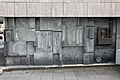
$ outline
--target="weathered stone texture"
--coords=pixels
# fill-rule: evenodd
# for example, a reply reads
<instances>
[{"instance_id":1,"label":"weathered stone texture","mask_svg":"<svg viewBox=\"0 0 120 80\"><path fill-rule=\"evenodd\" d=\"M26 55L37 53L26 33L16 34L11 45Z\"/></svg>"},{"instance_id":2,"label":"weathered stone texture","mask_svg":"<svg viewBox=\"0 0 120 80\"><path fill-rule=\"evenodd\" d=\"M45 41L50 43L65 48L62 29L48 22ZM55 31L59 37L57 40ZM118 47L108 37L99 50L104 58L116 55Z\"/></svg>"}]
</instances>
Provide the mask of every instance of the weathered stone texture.
<instances>
[{"instance_id":1,"label":"weathered stone texture","mask_svg":"<svg viewBox=\"0 0 120 80\"><path fill-rule=\"evenodd\" d=\"M29 29L22 28L19 28L15 29L14 35L14 39L15 41L19 40L30 41L35 41L35 31L33 31Z\"/></svg>"},{"instance_id":2,"label":"weathered stone texture","mask_svg":"<svg viewBox=\"0 0 120 80\"><path fill-rule=\"evenodd\" d=\"M6 64L9 65L50 65L75 64L85 64L100 63L115 62L115 47L116 45L116 48L119 48L119 32L117 32L116 31L116 26L120 24L116 24L116 19L112 18L112 23L110 26L110 22L111 18L38 18L40 17L34 18L19 18L15 17L17 18L5 18L6 22L5 37L6 37L5 42L5 48L6 48L4 56L6 57ZM99 46L97 43L98 33L97 28L99 27L103 28L110 27L112 26L113 27L111 32L112 34L112 38L111 36L112 41L111 45L105 45ZM117 38L117 46L116 44L115 46L116 37ZM117 33L117 37L116 36L116 32Z\"/></svg>"},{"instance_id":3,"label":"weathered stone texture","mask_svg":"<svg viewBox=\"0 0 120 80\"><path fill-rule=\"evenodd\" d=\"M81 64L82 62L83 57L82 59L83 53L83 48L81 47L64 47L63 50L63 56L62 54L63 60L63 64L73 64L77 63Z\"/></svg>"},{"instance_id":4,"label":"weathered stone texture","mask_svg":"<svg viewBox=\"0 0 120 80\"><path fill-rule=\"evenodd\" d=\"M26 65L27 63L28 62L26 57L6 57L6 65L12 66L19 65Z\"/></svg>"},{"instance_id":5,"label":"weathered stone texture","mask_svg":"<svg viewBox=\"0 0 120 80\"><path fill-rule=\"evenodd\" d=\"M93 64L94 60L93 59L94 55L93 57L93 53L84 53L83 58L83 63L86 64Z\"/></svg>"},{"instance_id":6,"label":"weathered stone texture","mask_svg":"<svg viewBox=\"0 0 120 80\"><path fill-rule=\"evenodd\" d=\"M34 65L53 65L53 53L51 52L41 52L37 53L34 53Z\"/></svg>"},{"instance_id":7,"label":"weathered stone texture","mask_svg":"<svg viewBox=\"0 0 120 80\"><path fill-rule=\"evenodd\" d=\"M97 58L100 58L101 59L100 63L108 63L106 62L110 63L108 62L114 62L115 58L115 49L96 49L95 52L95 62L97 62Z\"/></svg>"}]
</instances>

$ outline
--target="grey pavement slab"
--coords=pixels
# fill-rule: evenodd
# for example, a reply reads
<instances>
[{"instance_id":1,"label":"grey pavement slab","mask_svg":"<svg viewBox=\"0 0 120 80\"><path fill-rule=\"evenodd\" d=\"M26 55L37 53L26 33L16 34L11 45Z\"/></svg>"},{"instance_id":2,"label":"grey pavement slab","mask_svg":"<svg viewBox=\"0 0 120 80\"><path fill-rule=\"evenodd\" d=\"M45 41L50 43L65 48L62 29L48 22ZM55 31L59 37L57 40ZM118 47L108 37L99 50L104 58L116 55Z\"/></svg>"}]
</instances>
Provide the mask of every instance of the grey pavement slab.
<instances>
[{"instance_id":1,"label":"grey pavement slab","mask_svg":"<svg viewBox=\"0 0 120 80\"><path fill-rule=\"evenodd\" d=\"M85 67L69 68L60 68L46 69L42 69L26 70L20 70L6 71L1 75L0 76L0 80L120 80L120 66L106 66L102 67L98 66L100 67Z\"/></svg>"}]
</instances>

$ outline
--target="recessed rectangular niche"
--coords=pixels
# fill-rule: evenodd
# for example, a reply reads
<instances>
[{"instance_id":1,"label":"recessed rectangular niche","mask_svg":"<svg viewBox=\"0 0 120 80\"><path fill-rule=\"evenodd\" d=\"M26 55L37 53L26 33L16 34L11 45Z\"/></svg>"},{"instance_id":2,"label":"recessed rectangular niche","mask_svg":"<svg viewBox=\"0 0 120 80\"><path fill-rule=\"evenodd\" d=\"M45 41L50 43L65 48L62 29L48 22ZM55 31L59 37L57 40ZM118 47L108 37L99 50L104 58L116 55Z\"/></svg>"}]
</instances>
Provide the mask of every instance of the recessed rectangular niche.
<instances>
[{"instance_id":1,"label":"recessed rectangular niche","mask_svg":"<svg viewBox=\"0 0 120 80\"><path fill-rule=\"evenodd\" d=\"M97 36L98 40L98 45L111 45L112 43L112 33L113 33L110 27L103 27L105 28L98 27L97 31L98 33L98 38Z\"/></svg>"}]
</instances>

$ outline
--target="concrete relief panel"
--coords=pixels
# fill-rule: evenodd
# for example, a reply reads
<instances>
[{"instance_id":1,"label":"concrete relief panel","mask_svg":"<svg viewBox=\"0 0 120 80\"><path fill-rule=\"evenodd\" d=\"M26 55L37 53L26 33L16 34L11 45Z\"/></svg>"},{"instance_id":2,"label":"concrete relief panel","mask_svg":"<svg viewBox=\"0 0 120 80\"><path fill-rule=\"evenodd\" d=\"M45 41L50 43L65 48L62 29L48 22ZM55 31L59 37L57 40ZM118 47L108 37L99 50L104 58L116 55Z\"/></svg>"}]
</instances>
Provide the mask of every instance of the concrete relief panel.
<instances>
[{"instance_id":1,"label":"concrete relief panel","mask_svg":"<svg viewBox=\"0 0 120 80\"><path fill-rule=\"evenodd\" d=\"M61 32L53 32L53 53L62 53L62 43L61 45L62 37Z\"/></svg>"},{"instance_id":2,"label":"concrete relief panel","mask_svg":"<svg viewBox=\"0 0 120 80\"><path fill-rule=\"evenodd\" d=\"M27 58L25 57L6 57L6 65L12 66L19 65L26 65L27 63Z\"/></svg>"},{"instance_id":3,"label":"concrete relief panel","mask_svg":"<svg viewBox=\"0 0 120 80\"><path fill-rule=\"evenodd\" d=\"M14 33L14 39L15 41L19 40L30 41L35 41L35 31L33 31L29 29L21 28L17 28Z\"/></svg>"},{"instance_id":4,"label":"concrete relief panel","mask_svg":"<svg viewBox=\"0 0 120 80\"><path fill-rule=\"evenodd\" d=\"M67 19L64 19L63 21L63 25L62 30L63 34L61 35L63 35L62 40L63 46L82 46L83 44L83 27L81 26L77 26L77 19L76 18L72 19L71 18Z\"/></svg>"},{"instance_id":5,"label":"concrete relief panel","mask_svg":"<svg viewBox=\"0 0 120 80\"><path fill-rule=\"evenodd\" d=\"M51 52L40 52L38 53L34 53L34 65L52 65L53 63L53 53Z\"/></svg>"},{"instance_id":6,"label":"concrete relief panel","mask_svg":"<svg viewBox=\"0 0 120 80\"><path fill-rule=\"evenodd\" d=\"M35 29L35 18L29 18L28 23L30 29Z\"/></svg>"},{"instance_id":7,"label":"concrete relief panel","mask_svg":"<svg viewBox=\"0 0 120 80\"><path fill-rule=\"evenodd\" d=\"M85 40L84 45L84 51L87 52L94 52L94 27L86 27L84 28L85 32L84 30L85 34L84 32L84 42Z\"/></svg>"},{"instance_id":8,"label":"concrete relief panel","mask_svg":"<svg viewBox=\"0 0 120 80\"><path fill-rule=\"evenodd\" d=\"M18 55L19 56L23 56L27 55L26 52L26 42L24 41L18 41L14 43L13 46L13 53Z\"/></svg>"},{"instance_id":9,"label":"concrete relief panel","mask_svg":"<svg viewBox=\"0 0 120 80\"><path fill-rule=\"evenodd\" d=\"M84 53L83 59L83 63L86 64L92 64L94 60L93 57L93 53Z\"/></svg>"},{"instance_id":10,"label":"concrete relief panel","mask_svg":"<svg viewBox=\"0 0 120 80\"><path fill-rule=\"evenodd\" d=\"M40 30L48 30L59 31L63 31L61 30L62 26L62 18L40 18Z\"/></svg>"},{"instance_id":11,"label":"concrete relief panel","mask_svg":"<svg viewBox=\"0 0 120 80\"><path fill-rule=\"evenodd\" d=\"M5 41L13 41L13 35L12 31L5 31L5 38L6 36Z\"/></svg>"},{"instance_id":12,"label":"concrete relief panel","mask_svg":"<svg viewBox=\"0 0 120 80\"><path fill-rule=\"evenodd\" d=\"M40 49L40 52L52 52L53 50L52 51L53 47L52 40L53 40L52 35L52 31L37 31L37 46L38 52Z\"/></svg>"},{"instance_id":13,"label":"concrete relief panel","mask_svg":"<svg viewBox=\"0 0 120 80\"><path fill-rule=\"evenodd\" d=\"M13 30L15 27L15 23L14 18L9 18L4 21L6 21L5 24L5 29L8 30Z\"/></svg>"},{"instance_id":14,"label":"concrete relief panel","mask_svg":"<svg viewBox=\"0 0 120 80\"><path fill-rule=\"evenodd\" d=\"M62 58L63 64L71 64L80 63L78 64L82 63L82 59L83 49L82 47L64 47L63 50Z\"/></svg>"},{"instance_id":15,"label":"concrete relief panel","mask_svg":"<svg viewBox=\"0 0 120 80\"><path fill-rule=\"evenodd\" d=\"M28 23L28 22L27 18L17 18L15 19L16 23L15 21L16 26L15 24L16 28L29 28Z\"/></svg>"},{"instance_id":16,"label":"concrete relief panel","mask_svg":"<svg viewBox=\"0 0 120 80\"><path fill-rule=\"evenodd\" d=\"M27 52L27 55L34 55L35 50L33 49L35 49L34 46L34 42L26 42L26 46L27 50L26 48Z\"/></svg>"},{"instance_id":17,"label":"concrete relief panel","mask_svg":"<svg viewBox=\"0 0 120 80\"><path fill-rule=\"evenodd\" d=\"M114 62L115 60L115 49L96 49L95 52L95 62L100 63L105 63Z\"/></svg>"}]
</instances>

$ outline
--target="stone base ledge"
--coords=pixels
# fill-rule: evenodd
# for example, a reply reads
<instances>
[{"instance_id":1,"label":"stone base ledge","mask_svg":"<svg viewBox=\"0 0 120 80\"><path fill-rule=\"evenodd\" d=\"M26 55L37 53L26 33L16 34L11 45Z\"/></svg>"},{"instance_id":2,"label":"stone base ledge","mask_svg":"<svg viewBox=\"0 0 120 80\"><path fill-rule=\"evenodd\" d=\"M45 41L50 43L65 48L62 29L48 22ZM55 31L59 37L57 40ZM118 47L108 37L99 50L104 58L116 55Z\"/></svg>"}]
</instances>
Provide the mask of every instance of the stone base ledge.
<instances>
[{"instance_id":1,"label":"stone base ledge","mask_svg":"<svg viewBox=\"0 0 120 80\"><path fill-rule=\"evenodd\" d=\"M4 71L17 70L25 70L38 69L45 69L49 68L47 69L52 68L66 68L79 67L94 67L107 66L114 66L117 64L113 63L101 63L97 64L78 64L64 65L51 65L47 66L49 65L39 66L30 66L32 65L28 66L1 66L0 69L0 76Z\"/></svg>"}]
</instances>

